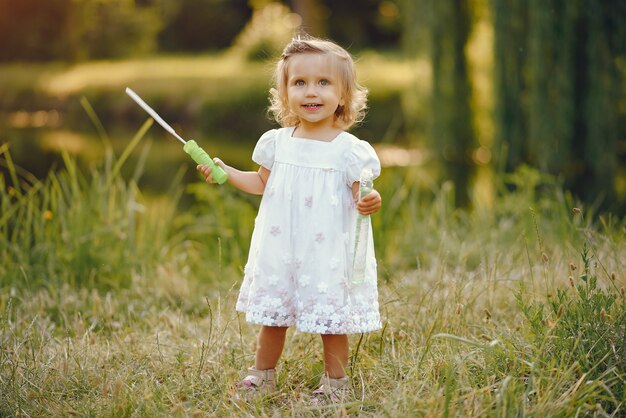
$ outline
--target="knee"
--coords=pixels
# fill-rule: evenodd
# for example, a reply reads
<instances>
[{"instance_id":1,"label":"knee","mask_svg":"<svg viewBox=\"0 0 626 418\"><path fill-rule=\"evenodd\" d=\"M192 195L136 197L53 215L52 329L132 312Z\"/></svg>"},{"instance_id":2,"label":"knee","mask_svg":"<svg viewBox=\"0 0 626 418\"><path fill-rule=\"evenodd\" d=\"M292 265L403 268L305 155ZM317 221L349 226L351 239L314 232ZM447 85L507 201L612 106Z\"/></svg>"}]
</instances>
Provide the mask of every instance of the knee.
<instances>
[{"instance_id":1,"label":"knee","mask_svg":"<svg viewBox=\"0 0 626 418\"><path fill-rule=\"evenodd\" d=\"M338 344L347 345L348 340L348 336L345 334L322 334L320 335L324 344Z\"/></svg>"},{"instance_id":2,"label":"knee","mask_svg":"<svg viewBox=\"0 0 626 418\"><path fill-rule=\"evenodd\" d=\"M263 326L261 332L266 335L274 337L283 337L285 336L288 329L288 327L268 326Z\"/></svg>"}]
</instances>

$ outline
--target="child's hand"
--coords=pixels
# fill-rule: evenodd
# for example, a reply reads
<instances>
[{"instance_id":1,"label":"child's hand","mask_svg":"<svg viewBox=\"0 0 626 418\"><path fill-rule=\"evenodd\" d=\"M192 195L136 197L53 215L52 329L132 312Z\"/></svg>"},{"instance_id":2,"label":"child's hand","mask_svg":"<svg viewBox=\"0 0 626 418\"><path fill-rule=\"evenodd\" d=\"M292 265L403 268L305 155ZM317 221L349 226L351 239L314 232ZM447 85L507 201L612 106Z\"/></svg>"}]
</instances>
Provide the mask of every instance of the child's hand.
<instances>
[{"instance_id":1,"label":"child's hand","mask_svg":"<svg viewBox=\"0 0 626 418\"><path fill-rule=\"evenodd\" d=\"M381 196L377 190L373 189L370 193L357 202L357 211L362 215L370 215L376 213L382 206L382 200Z\"/></svg>"},{"instance_id":2,"label":"child's hand","mask_svg":"<svg viewBox=\"0 0 626 418\"><path fill-rule=\"evenodd\" d=\"M213 168L207 165L199 164L196 168L205 178L206 182L211 184L216 183L211 174ZM223 168L227 167L226 166L219 158L213 158L214 163L219 166Z\"/></svg>"}]
</instances>

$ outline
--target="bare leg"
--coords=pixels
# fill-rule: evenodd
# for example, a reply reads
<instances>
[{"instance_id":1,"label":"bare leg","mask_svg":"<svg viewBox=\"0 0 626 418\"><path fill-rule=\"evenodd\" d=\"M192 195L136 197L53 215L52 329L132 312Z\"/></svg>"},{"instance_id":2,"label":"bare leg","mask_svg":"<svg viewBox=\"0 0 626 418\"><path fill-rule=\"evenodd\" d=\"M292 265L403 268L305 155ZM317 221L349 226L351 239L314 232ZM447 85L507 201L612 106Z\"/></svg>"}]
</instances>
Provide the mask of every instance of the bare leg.
<instances>
[{"instance_id":1,"label":"bare leg","mask_svg":"<svg viewBox=\"0 0 626 418\"><path fill-rule=\"evenodd\" d=\"M286 333L288 327L284 327L262 326L258 336L258 344L255 361L255 368L258 370L274 369L282 353L285 341Z\"/></svg>"},{"instance_id":2,"label":"bare leg","mask_svg":"<svg viewBox=\"0 0 626 418\"><path fill-rule=\"evenodd\" d=\"M330 378L337 379L346 376L346 372L348 364L349 348L348 337L344 334L323 334L321 337L323 342L324 352L324 362L325 372Z\"/></svg>"}]
</instances>

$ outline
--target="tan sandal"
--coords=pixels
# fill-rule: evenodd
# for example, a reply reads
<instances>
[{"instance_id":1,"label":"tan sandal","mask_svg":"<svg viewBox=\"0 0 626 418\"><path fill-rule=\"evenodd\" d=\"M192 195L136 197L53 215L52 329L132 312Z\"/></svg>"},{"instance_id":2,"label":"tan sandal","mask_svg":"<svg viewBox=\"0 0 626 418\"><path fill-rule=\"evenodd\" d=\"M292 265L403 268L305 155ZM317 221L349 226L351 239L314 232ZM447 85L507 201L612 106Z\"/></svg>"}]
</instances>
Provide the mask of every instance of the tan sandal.
<instances>
[{"instance_id":1,"label":"tan sandal","mask_svg":"<svg viewBox=\"0 0 626 418\"><path fill-rule=\"evenodd\" d=\"M244 379L236 383L235 386L237 391L236 396L238 398L242 397L246 399L250 399L270 395L276 392L276 369L258 370L253 367L250 367L247 372L248 373Z\"/></svg>"},{"instance_id":2,"label":"tan sandal","mask_svg":"<svg viewBox=\"0 0 626 418\"><path fill-rule=\"evenodd\" d=\"M345 376L341 378L331 378L325 374L320 380L320 386L312 392L312 401L315 403L324 403L328 401L335 403L343 402L348 398L350 386L349 383L349 378Z\"/></svg>"}]
</instances>

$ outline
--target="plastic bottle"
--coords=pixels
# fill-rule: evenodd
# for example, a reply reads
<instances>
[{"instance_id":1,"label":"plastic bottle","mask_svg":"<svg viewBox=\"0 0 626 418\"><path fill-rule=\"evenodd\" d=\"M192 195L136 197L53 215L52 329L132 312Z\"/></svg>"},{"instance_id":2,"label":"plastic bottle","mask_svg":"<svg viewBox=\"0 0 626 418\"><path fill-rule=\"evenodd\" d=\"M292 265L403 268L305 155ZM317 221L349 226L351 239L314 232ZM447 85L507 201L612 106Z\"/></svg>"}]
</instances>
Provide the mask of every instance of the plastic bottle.
<instances>
[{"instance_id":1,"label":"plastic bottle","mask_svg":"<svg viewBox=\"0 0 626 418\"><path fill-rule=\"evenodd\" d=\"M364 215L358 214L356 221L356 229L354 255L353 261L352 284L358 284L363 283L365 279L365 274L367 261L368 238L370 227L370 215ZM371 169L363 169L360 176L359 201L373 190L373 174Z\"/></svg>"}]
</instances>

